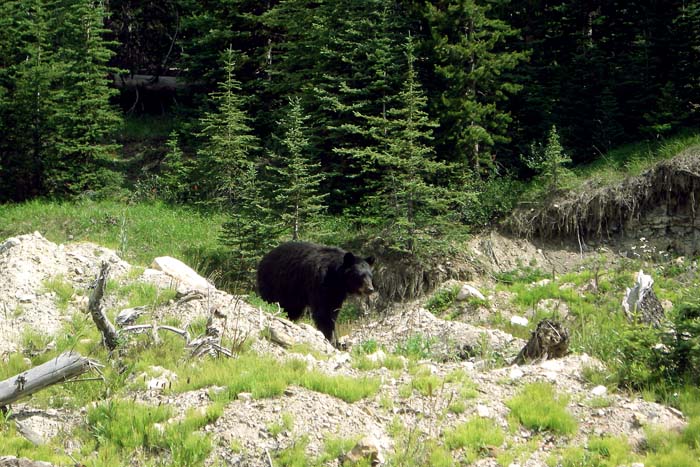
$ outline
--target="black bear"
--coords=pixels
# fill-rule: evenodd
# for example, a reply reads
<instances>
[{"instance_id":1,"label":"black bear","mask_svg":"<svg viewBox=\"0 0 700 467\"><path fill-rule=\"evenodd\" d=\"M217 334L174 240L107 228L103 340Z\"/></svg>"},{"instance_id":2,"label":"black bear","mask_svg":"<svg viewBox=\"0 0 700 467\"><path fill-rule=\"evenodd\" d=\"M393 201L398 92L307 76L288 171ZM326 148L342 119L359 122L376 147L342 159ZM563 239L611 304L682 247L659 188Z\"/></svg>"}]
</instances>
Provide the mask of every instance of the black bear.
<instances>
[{"instance_id":1,"label":"black bear","mask_svg":"<svg viewBox=\"0 0 700 467\"><path fill-rule=\"evenodd\" d=\"M257 272L257 284L258 292L265 301L272 303L278 302L290 319L295 320L301 317L306 307L310 308L312 318L316 326L330 342L335 342L334 329L339 310L348 294L368 295L374 292L371 266L374 262L374 257L362 258L338 248L304 242L289 242L280 245L266 254L260 262Z\"/></svg>"}]
</instances>

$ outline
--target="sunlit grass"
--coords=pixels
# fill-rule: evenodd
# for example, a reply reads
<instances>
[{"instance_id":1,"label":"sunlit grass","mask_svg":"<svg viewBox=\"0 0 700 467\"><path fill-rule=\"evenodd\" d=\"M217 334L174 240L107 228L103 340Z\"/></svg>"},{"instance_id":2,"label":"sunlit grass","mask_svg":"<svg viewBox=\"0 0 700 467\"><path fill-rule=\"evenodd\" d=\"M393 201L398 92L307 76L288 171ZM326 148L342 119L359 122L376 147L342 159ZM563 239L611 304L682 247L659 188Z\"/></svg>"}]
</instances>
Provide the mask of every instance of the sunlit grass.
<instances>
[{"instance_id":1,"label":"sunlit grass","mask_svg":"<svg viewBox=\"0 0 700 467\"><path fill-rule=\"evenodd\" d=\"M491 447L498 448L505 442L505 435L502 429L496 425L494 421L490 419L475 417L464 423L459 425L452 430L447 431L444 436L446 447L451 450L461 448L465 450L467 462L472 462L477 459L480 455L484 455L483 450L487 447Z\"/></svg>"},{"instance_id":2,"label":"sunlit grass","mask_svg":"<svg viewBox=\"0 0 700 467\"><path fill-rule=\"evenodd\" d=\"M119 251L124 259L133 263L147 266L158 256L173 256L196 268L206 270L206 265L220 248L218 237L225 216L219 213L201 212L191 208L170 206L160 203L144 203L128 204L116 201L99 201L57 202L42 200L34 200L25 203L0 205L0 238L30 233L37 230L48 239L57 243L72 241L89 241Z\"/></svg>"},{"instance_id":3,"label":"sunlit grass","mask_svg":"<svg viewBox=\"0 0 700 467\"><path fill-rule=\"evenodd\" d=\"M573 434L577 428L576 420L566 409L568 397L557 393L551 384L538 382L529 384L523 387L518 395L507 401L506 405L511 409L511 415L517 422L530 429L537 431L552 431L558 434L566 435Z\"/></svg>"}]
</instances>

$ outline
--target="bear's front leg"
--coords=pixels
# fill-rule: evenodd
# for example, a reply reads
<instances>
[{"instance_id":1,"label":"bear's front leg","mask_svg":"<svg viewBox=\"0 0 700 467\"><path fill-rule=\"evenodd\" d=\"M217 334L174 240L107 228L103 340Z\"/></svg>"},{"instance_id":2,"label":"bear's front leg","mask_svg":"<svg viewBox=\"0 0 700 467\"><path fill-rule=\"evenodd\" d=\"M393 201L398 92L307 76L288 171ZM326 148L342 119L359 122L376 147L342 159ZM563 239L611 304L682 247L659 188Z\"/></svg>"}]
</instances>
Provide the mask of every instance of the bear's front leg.
<instances>
[{"instance_id":1,"label":"bear's front leg","mask_svg":"<svg viewBox=\"0 0 700 467\"><path fill-rule=\"evenodd\" d=\"M312 313L312 317L316 326L324 335L328 341L334 344L335 340L335 334L334 336L335 326L335 320L337 316L337 312L333 313L330 317L328 313L318 312L320 313Z\"/></svg>"}]
</instances>

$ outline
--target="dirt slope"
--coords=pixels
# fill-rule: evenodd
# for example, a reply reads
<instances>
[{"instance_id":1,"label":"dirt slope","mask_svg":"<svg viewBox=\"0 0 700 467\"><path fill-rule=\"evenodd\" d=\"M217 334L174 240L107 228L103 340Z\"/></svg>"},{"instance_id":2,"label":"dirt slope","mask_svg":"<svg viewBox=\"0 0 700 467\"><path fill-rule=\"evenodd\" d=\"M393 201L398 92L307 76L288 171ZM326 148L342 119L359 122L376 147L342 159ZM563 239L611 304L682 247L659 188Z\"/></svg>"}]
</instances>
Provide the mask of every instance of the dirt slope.
<instances>
[{"instance_id":1,"label":"dirt slope","mask_svg":"<svg viewBox=\"0 0 700 467\"><path fill-rule=\"evenodd\" d=\"M512 466L542 466L554 448L585 443L586 437L609 434L626 436L635 446L644 440L644 426L657 425L667 429L680 429L685 423L678 411L623 394L607 394L608 406L598 407L590 401L601 396L584 382L583 370L601 364L586 355L576 355L532 365L493 368L472 350L486 347L507 362L514 357L524 342L508 334L468 324L442 320L423 310L421 301L398 306L380 319L368 319L345 339L351 347L371 339L389 351L415 334L432 341L444 356L390 370L385 368L362 371L353 366L350 354L329 347L318 332L306 326L287 325L292 340L316 350L310 355L295 354L262 338L255 341L254 351L271 354L279 358L303 358L309 367L334 375L375 376L382 381L377 395L351 404L327 395L292 386L280 398L255 400L243 394L226 407L222 416L202 430L213 435L215 448L206 464L268 466L267 454L289 446L303 434L309 435L308 456L318 455L327 437L352 438L373 435L384 457L406 448L401 439L393 438L391 426L398 424L417 431L420 439L440 439L445 432L474 417L490 418L508 434L508 399L518 393L525 384L536 381L552 382L560 392L569 395L568 409L578 421L579 428L574 436L540 436L524 427L507 437L507 445L496 448L522 451ZM193 320L211 317L214 310L225 319L224 332L240 332L256 337L275 320L268 314L212 286L201 294L187 294L188 285L161 271L134 269L110 250L88 243L56 245L36 233L4 240L0 247L0 359L21 348L20 336L28 328L55 335L64 319L75 313L84 313L86 297L102 261L110 261L114 278L121 282L148 281L165 289L178 287L187 300L172 301L152 311L147 320L161 320L176 316L184 326ZM524 241L517 241L520 255L508 238L493 236L475 240L475 254L493 267L507 269L518 258L538 257L557 268L573 267L577 257L569 251L546 252ZM12 408L14 416L42 432L44 437L64 436L69 427L83 423L82 416L62 410L37 410L29 400ZM160 382L132 395L134 399L153 405L168 404L181 417L188 408L204 408L211 404L207 389L180 394L163 395L162 388L174 375L161 371ZM76 292L63 311L59 308L55 294L47 291L47 281L57 277L71 284ZM475 397L468 399L462 412L446 410L462 391L464 382L453 375L464 374L474 383ZM406 392L418 374L433 375L440 383L425 395L416 390ZM272 435L270 425L279 421L284 413L292 415L293 427ZM474 465L498 466L494 456L479 459ZM458 358L448 358L455 349L472 349ZM109 296L109 307L124 307L116 296ZM340 465L336 459L327 465Z\"/></svg>"}]
</instances>

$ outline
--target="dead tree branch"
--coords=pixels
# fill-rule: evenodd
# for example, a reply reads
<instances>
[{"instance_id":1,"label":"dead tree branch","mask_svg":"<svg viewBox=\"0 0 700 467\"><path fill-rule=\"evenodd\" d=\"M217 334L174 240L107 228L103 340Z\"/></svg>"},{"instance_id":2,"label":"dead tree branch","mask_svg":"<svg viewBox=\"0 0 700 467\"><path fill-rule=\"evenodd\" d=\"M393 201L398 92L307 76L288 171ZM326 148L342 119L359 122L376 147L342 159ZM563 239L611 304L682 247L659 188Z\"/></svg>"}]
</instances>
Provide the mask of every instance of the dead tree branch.
<instances>
[{"instance_id":1,"label":"dead tree branch","mask_svg":"<svg viewBox=\"0 0 700 467\"><path fill-rule=\"evenodd\" d=\"M109 263L103 262L97 279L94 285L93 291L89 299L88 308L95 323L102 335L106 346L111 351L115 350L118 345L118 335L114 327L104 313L104 308L101 303L105 289L109 272Z\"/></svg>"}]
</instances>

